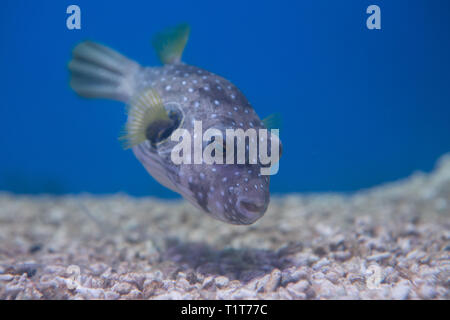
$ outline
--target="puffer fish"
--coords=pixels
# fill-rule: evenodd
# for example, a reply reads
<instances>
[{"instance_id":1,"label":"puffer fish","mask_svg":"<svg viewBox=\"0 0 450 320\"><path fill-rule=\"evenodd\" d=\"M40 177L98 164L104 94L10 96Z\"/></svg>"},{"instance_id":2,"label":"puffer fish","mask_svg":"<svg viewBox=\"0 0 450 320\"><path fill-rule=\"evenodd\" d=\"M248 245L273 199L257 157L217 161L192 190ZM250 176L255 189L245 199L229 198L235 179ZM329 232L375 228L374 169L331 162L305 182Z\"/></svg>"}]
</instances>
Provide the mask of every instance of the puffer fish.
<instances>
[{"instance_id":1,"label":"puffer fish","mask_svg":"<svg viewBox=\"0 0 450 320\"><path fill-rule=\"evenodd\" d=\"M202 129L214 128L225 134L226 129L260 129L266 127L241 91L231 82L211 72L182 62L181 57L190 32L190 25L182 24L157 34L153 39L154 46L163 66L145 67L115 51L103 45L89 41L82 42L75 47L72 53L73 57L68 66L71 73L70 86L80 96L90 98L103 98L121 101L127 105L128 117L122 139L126 148L131 148L136 157L150 174L162 185L180 194L195 206L217 219L231 224L244 225L252 224L265 214L270 200L270 175L261 175L262 163L226 164L174 164L171 160L171 151L178 144L170 138L173 132L180 128L193 132L195 121L202 121ZM202 141L203 147L213 141ZM222 151L227 152L225 144Z\"/></svg>"}]
</instances>

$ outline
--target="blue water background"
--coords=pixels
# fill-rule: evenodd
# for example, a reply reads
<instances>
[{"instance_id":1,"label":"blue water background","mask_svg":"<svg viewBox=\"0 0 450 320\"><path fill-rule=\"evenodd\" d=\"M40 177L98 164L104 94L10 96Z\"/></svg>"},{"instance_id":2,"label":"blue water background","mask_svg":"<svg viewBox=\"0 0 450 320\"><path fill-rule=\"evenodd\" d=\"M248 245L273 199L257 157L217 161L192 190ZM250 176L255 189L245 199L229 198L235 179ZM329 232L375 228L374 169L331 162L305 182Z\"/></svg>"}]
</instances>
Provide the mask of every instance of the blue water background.
<instances>
[{"instance_id":1,"label":"blue water background","mask_svg":"<svg viewBox=\"0 0 450 320\"><path fill-rule=\"evenodd\" d=\"M185 1L33 1L3 0L0 12L0 189L21 193L107 193L124 192L141 196L176 197L174 193L161 186L151 178L130 151L123 151L117 138L126 118L121 103L104 100L86 100L78 97L69 89L67 65L73 47L82 40L89 39L102 42L145 65L159 65L150 43L151 35L167 26L187 21L191 26L191 35L182 60L221 75L235 83L244 93L262 118L274 112L281 113L283 120L281 136L284 145L279 174L272 178L271 190L277 193L327 191L353 191L406 177L416 170L430 171L439 157L450 150L450 1L373 0L319 1ZM82 29L74 31L66 29L66 7L71 4L80 5L82 13ZM382 30L372 31L366 28L366 8L371 4L380 5L382 13Z\"/></svg>"}]
</instances>

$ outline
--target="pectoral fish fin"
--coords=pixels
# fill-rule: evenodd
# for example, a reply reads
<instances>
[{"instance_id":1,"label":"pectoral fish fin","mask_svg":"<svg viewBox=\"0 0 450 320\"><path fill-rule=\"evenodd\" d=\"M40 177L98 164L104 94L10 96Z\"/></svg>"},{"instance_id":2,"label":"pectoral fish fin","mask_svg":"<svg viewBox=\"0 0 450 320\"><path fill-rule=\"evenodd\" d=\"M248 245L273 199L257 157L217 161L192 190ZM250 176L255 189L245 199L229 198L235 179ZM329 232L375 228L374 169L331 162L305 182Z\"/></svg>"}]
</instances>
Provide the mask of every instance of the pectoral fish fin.
<instances>
[{"instance_id":1,"label":"pectoral fish fin","mask_svg":"<svg viewBox=\"0 0 450 320\"><path fill-rule=\"evenodd\" d=\"M267 129L279 129L281 130L282 125L282 121L281 114L279 113L274 113L263 119L262 121L264 125Z\"/></svg>"},{"instance_id":2,"label":"pectoral fish fin","mask_svg":"<svg viewBox=\"0 0 450 320\"><path fill-rule=\"evenodd\" d=\"M183 51L188 39L190 31L190 26L187 24L180 24L180 25L166 29L161 32L156 34L153 39L152 43L156 51L161 62L165 64L175 64L180 62Z\"/></svg>"},{"instance_id":3,"label":"pectoral fish fin","mask_svg":"<svg viewBox=\"0 0 450 320\"><path fill-rule=\"evenodd\" d=\"M158 129L162 129L166 126L172 125L172 120L170 119L161 99L157 92L153 89L147 89L133 97L127 108L128 120L122 134L118 139L123 141L123 147L126 149L133 147L149 139L149 135L156 134L158 133Z\"/></svg>"}]
</instances>

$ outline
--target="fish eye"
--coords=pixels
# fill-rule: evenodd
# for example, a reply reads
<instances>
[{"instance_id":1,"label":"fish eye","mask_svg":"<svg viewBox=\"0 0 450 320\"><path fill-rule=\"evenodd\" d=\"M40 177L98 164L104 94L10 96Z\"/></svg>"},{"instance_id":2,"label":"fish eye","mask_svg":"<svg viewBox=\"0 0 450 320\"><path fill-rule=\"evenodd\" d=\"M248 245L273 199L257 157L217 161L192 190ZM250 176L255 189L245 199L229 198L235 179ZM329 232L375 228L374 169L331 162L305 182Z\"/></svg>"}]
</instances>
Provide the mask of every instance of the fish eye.
<instances>
[{"instance_id":1,"label":"fish eye","mask_svg":"<svg viewBox=\"0 0 450 320\"><path fill-rule=\"evenodd\" d=\"M170 137L173 132L181 126L184 119L183 114L178 106L174 104L169 104L164 106L168 113L168 119L157 121L148 126L146 132L146 137L154 147L166 141Z\"/></svg>"}]
</instances>

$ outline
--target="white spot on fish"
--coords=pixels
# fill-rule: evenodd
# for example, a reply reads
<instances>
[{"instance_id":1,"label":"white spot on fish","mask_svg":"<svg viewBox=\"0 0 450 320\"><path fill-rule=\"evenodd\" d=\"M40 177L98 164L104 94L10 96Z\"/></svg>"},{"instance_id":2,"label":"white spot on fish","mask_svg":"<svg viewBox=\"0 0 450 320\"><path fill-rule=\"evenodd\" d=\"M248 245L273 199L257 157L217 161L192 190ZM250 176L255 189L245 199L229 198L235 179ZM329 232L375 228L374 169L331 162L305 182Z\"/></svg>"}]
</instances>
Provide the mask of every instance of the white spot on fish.
<instances>
[{"instance_id":1,"label":"white spot on fish","mask_svg":"<svg viewBox=\"0 0 450 320\"><path fill-rule=\"evenodd\" d=\"M182 85L186 85L187 82L186 81L182 81Z\"/></svg>"},{"instance_id":2,"label":"white spot on fish","mask_svg":"<svg viewBox=\"0 0 450 320\"><path fill-rule=\"evenodd\" d=\"M215 100L214 103L215 105L219 105L221 103L217 100Z\"/></svg>"},{"instance_id":3,"label":"white spot on fish","mask_svg":"<svg viewBox=\"0 0 450 320\"><path fill-rule=\"evenodd\" d=\"M169 85L168 84L165 88L166 91L170 91L171 90L171 86Z\"/></svg>"},{"instance_id":4,"label":"white spot on fish","mask_svg":"<svg viewBox=\"0 0 450 320\"><path fill-rule=\"evenodd\" d=\"M193 92L193 88L189 88L188 90L191 94Z\"/></svg>"}]
</instances>

